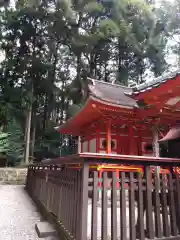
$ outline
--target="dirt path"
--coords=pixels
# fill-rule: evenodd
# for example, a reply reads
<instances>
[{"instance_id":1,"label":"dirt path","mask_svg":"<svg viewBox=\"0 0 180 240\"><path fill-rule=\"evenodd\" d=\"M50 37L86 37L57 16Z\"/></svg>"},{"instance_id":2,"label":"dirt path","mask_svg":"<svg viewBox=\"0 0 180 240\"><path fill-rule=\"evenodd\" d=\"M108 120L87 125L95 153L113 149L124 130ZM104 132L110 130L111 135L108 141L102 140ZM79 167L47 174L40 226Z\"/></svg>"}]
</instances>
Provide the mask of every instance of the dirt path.
<instances>
[{"instance_id":1,"label":"dirt path","mask_svg":"<svg viewBox=\"0 0 180 240\"><path fill-rule=\"evenodd\" d=\"M34 227L36 222L40 221L40 216L35 207L32 201L26 193L23 186L9 185L0 185L0 240L38 240L38 238Z\"/></svg>"}]
</instances>

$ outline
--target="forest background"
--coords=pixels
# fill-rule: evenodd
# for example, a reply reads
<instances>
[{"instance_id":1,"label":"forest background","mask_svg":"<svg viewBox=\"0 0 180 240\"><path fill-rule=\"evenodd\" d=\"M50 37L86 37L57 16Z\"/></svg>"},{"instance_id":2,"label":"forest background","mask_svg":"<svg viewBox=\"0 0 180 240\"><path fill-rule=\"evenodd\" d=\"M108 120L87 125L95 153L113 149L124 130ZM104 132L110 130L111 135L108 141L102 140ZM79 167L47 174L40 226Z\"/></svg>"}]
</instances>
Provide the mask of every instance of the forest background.
<instances>
[{"instance_id":1,"label":"forest background","mask_svg":"<svg viewBox=\"0 0 180 240\"><path fill-rule=\"evenodd\" d=\"M64 145L63 137L55 131L54 127L61 124L78 110L81 105L81 90L89 77L104 81L127 85L132 84L139 84L179 68L180 62L180 1L130 0L21 0L11 2L0 0L0 133L0 153L5 154L8 160L8 165L15 165L23 160L25 162L38 158L58 156L61 152Z\"/></svg>"}]
</instances>

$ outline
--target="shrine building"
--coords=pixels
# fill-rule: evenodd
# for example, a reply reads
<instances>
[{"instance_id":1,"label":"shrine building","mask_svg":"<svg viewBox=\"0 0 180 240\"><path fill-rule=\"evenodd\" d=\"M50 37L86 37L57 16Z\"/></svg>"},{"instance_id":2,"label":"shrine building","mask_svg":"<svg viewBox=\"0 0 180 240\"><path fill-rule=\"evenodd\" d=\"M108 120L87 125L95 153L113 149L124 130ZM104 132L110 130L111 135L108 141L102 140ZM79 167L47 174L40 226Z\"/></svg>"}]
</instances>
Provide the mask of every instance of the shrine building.
<instances>
[{"instance_id":1,"label":"shrine building","mask_svg":"<svg viewBox=\"0 0 180 240\"><path fill-rule=\"evenodd\" d=\"M88 83L83 89L83 107L72 117L67 120L64 124L56 129L61 133L79 137L78 153L89 153L119 155L124 155L151 156L157 157L161 156L170 157L180 157L180 152L178 148L180 145L180 128L178 127L180 119L180 71L165 75L147 83L144 83L134 88L105 82L93 79L88 79Z\"/></svg>"}]
</instances>

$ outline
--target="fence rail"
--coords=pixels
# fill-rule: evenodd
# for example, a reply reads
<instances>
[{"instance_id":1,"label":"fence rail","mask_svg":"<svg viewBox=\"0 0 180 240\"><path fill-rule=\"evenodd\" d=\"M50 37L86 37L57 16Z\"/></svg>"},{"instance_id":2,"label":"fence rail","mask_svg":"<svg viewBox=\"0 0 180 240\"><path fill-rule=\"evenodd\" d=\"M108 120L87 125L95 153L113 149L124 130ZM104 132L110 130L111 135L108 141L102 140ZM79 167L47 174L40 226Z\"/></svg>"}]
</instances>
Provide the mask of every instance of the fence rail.
<instances>
[{"instance_id":1,"label":"fence rail","mask_svg":"<svg viewBox=\"0 0 180 240\"><path fill-rule=\"evenodd\" d=\"M98 172L89 168L90 162L93 160L79 157L80 168L73 169L71 163L66 163L64 158L58 165L35 165L29 166L26 186L27 190L32 197L45 205L49 212L52 212L60 222L59 226L66 232L66 239L87 240L115 240L119 239L124 240L129 239L133 240L138 239L173 239L171 238L180 239L180 180L179 176L172 173L159 175L150 172L150 166L154 164L149 160L144 167L144 176L140 173L126 172L128 171L121 172L118 178L115 172L108 172L108 170L104 172L102 178L99 177ZM104 158L99 159L94 159L98 165L104 162ZM160 166L164 166L169 165L168 161ZM138 165L138 161L134 161L134 165ZM175 165L179 165L176 161ZM108 162L111 163L111 158Z\"/></svg>"}]
</instances>

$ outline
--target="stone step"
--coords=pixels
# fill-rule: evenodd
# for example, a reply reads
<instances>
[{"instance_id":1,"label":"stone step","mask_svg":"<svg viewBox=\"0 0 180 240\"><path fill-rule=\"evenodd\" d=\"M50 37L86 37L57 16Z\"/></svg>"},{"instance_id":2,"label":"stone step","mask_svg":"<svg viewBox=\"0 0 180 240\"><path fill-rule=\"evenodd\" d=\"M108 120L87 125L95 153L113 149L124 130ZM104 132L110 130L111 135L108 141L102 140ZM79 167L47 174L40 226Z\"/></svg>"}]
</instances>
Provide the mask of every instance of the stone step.
<instances>
[{"instance_id":1,"label":"stone step","mask_svg":"<svg viewBox=\"0 0 180 240\"><path fill-rule=\"evenodd\" d=\"M37 222L39 223L35 224L35 228L38 236L40 238L54 238L54 240L55 240L57 236L57 232L56 231L50 223L46 222Z\"/></svg>"}]
</instances>

